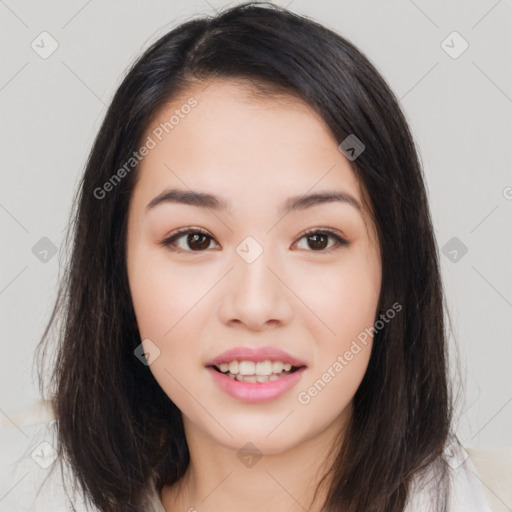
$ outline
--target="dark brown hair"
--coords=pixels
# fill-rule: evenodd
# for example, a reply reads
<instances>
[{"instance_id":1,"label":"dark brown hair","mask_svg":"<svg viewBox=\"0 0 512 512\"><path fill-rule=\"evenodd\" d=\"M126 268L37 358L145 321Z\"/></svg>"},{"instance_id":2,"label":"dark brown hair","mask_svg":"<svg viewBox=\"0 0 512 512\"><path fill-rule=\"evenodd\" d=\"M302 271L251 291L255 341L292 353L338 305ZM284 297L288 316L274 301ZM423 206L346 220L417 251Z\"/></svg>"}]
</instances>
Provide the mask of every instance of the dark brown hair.
<instances>
[{"instance_id":1,"label":"dark brown hair","mask_svg":"<svg viewBox=\"0 0 512 512\"><path fill-rule=\"evenodd\" d=\"M413 478L439 459L450 430L451 409L448 388L443 299L437 251L419 159L408 125L395 96L371 62L349 41L318 23L271 4L249 3L181 24L159 39L137 60L117 90L93 146L77 196L69 237L72 249L55 308L40 345L40 373L47 364L49 334L55 329L58 346L51 364L53 370L48 383L41 379L41 391L49 396L55 413L61 461L71 468L75 484L87 502L104 512L136 511L152 477L158 490L179 480L187 468L189 454L180 413L133 351L140 341L127 280L125 252L127 212L138 169L134 168L103 200L93 194L136 152L151 121L164 105L194 81L227 78L249 81L260 91L285 91L302 99L319 113L339 143L353 133L366 147L351 166L370 200L382 256L382 285L378 310L384 311L397 301L404 310L376 334L368 369L353 401L353 416L330 472L326 511L395 512L404 510Z\"/></svg>"}]
</instances>

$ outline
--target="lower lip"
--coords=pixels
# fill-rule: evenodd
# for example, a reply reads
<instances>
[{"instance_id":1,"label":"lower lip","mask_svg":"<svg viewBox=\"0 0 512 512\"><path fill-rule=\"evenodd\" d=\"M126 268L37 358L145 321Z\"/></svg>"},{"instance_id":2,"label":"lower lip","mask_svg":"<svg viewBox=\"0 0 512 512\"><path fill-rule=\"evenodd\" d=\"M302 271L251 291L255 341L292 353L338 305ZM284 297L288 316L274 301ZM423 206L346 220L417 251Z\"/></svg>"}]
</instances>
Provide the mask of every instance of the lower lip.
<instances>
[{"instance_id":1,"label":"lower lip","mask_svg":"<svg viewBox=\"0 0 512 512\"><path fill-rule=\"evenodd\" d=\"M253 383L239 381L232 379L210 367L208 369L212 375L215 383L225 392L234 398L249 403L260 403L276 399L282 395L297 383L306 367L302 367L293 373L274 381L270 381L262 383L257 382Z\"/></svg>"}]
</instances>

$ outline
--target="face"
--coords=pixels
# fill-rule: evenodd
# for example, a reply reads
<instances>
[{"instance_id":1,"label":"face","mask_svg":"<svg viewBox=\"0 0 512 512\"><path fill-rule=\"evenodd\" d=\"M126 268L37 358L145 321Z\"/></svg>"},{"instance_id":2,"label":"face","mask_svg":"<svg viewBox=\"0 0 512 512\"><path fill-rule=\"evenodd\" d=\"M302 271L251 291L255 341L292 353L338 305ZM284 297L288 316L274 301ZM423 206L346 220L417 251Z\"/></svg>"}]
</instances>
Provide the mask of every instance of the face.
<instances>
[{"instance_id":1,"label":"face","mask_svg":"<svg viewBox=\"0 0 512 512\"><path fill-rule=\"evenodd\" d=\"M320 117L307 105L292 97L265 100L252 98L241 85L231 81L216 81L192 88L161 111L143 139L152 147L141 161L129 208L127 247L127 268L132 298L141 337L155 380L182 412L185 429L194 429L206 438L236 450L250 440L262 453L276 453L297 446L341 425L349 417L351 401L366 371L372 344L371 336L360 336L374 325L381 284L380 252L375 240L375 231L363 206L362 192L348 161ZM218 369L248 374L241 382L208 366L224 352L234 349L247 350L227 356L228 362ZM280 363L289 356L298 369L289 375ZM271 371L277 375L266 377L250 377ZM237 365L228 361L247 361Z\"/></svg>"}]
</instances>

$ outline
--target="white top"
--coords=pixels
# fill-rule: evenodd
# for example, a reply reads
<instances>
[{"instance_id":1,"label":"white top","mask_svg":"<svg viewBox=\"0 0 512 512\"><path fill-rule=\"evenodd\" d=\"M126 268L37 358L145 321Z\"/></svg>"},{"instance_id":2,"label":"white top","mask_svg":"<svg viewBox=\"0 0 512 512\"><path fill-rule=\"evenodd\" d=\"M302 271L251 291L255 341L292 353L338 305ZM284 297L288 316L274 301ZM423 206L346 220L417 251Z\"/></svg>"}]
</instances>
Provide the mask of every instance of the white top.
<instances>
[{"instance_id":1,"label":"white top","mask_svg":"<svg viewBox=\"0 0 512 512\"><path fill-rule=\"evenodd\" d=\"M467 452L457 444L451 444L445 449L443 457L447 464L450 482L448 507L446 512L492 512L483 492L482 484L477 471ZM435 512L436 483L434 479L430 485L417 486L412 492L405 512Z\"/></svg>"}]
</instances>

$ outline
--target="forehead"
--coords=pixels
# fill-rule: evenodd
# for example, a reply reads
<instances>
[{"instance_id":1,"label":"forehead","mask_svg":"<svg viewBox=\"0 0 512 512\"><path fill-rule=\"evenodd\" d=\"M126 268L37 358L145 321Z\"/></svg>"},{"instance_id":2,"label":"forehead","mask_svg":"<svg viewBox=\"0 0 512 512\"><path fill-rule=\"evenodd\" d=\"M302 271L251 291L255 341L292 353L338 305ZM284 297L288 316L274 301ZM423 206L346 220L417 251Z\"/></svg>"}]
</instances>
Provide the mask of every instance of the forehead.
<instances>
[{"instance_id":1,"label":"forehead","mask_svg":"<svg viewBox=\"0 0 512 512\"><path fill-rule=\"evenodd\" d=\"M259 145L260 149L293 148L296 153L304 149L310 150L315 145L319 151L336 147L336 140L321 118L310 105L295 96L281 92L266 93L244 82L219 79L199 84L185 90L162 108L151 126L163 125L171 118L173 113L179 113L180 109L189 110L186 106L193 99L197 104L190 112L182 116L166 138L170 142L177 137L183 139L192 137L193 144L216 146L217 152L238 153L243 157L244 150L249 157L252 149ZM279 155L280 151L274 151L274 155Z\"/></svg>"},{"instance_id":2,"label":"forehead","mask_svg":"<svg viewBox=\"0 0 512 512\"><path fill-rule=\"evenodd\" d=\"M145 188L149 185L154 194L164 187L175 184L195 189L200 189L228 197L236 190L243 200L244 191L263 193L271 201L274 192L280 196L305 193L316 188L341 188L362 202L360 186L350 164L339 150L337 141L319 114L309 105L293 95L281 93L265 95L265 91L243 82L217 79L209 82L200 82L186 89L161 108L147 129L144 140L151 136L157 143L139 165L139 185Z\"/></svg>"}]
</instances>

